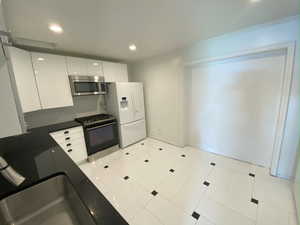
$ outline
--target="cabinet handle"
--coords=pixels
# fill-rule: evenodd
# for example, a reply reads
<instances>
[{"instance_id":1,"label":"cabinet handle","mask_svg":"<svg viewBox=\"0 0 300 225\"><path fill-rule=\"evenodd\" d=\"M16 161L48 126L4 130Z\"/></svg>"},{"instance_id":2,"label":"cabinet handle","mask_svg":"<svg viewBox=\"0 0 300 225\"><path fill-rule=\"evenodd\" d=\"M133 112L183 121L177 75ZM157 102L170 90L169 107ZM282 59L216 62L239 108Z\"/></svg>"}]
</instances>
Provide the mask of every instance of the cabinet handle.
<instances>
[{"instance_id":1,"label":"cabinet handle","mask_svg":"<svg viewBox=\"0 0 300 225\"><path fill-rule=\"evenodd\" d=\"M71 139L69 138L71 137L69 137L65 138L66 141Z\"/></svg>"},{"instance_id":2,"label":"cabinet handle","mask_svg":"<svg viewBox=\"0 0 300 225\"><path fill-rule=\"evenodd\" d=\"M66 151L68 152L72 152L74 150L70 149L68 150Z\"/></svg>"},{"instance_id":3,"label":"cabinet handle","mask_svg":"<svg viewBox=\"0 0 300 225\"><path fill-rule=\"evenodd\" d=\"M73 144L69 143L66 145L68 147L72 145Z\"/></svg>"},{"instance_id":4,"label":"cabinet handle","mask_svg":"<svg viewBox=\"0 0 300 225\"><path fill-rule=\"evenodd\" d=\"M70 132L68 131L64 131L64 134L68 134Z\"/></svg>"}]
</instances>

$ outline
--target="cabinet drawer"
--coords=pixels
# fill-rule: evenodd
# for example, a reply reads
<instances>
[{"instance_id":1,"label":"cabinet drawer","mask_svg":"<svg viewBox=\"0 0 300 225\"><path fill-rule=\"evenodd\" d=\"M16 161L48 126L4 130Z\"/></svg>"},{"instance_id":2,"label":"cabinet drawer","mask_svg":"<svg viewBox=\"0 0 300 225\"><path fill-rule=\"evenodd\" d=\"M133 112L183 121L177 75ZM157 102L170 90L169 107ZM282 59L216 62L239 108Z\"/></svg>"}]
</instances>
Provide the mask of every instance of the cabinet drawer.
<instances>
[{"instance_id":1,"label":"cabinet drawer","mask_svg":"<svg viewBox=\"0 0 300 225\"><path fill-rule=\"evenodd\" d=\"M79 127L76 127L68 129L58 131L50 133L51 136L55 139L62 139L66 137L69 137L74 135L79 134L83 135L83 128L81 126L77 126Z\"/></svg>"},{"instance_id":2,"label":"cabinet drawer","mask_svg":"<svg viewBox=\"0 0 300 225\"><path fill-rule=\"evenodd\" d=\"M64 149L67 154L75 163L78 163L84 161L86 158L87 160L87 153L85 145L75 145L77 146L73 146L67 149Z\"/></svg>"},{"instance_id":3,"label":"cabinet drawer","mask_svg":"<svg viewBox=\"0 0 300 225\"><path fill-rule=\"evenodd\" d=\"M55 140L58 143L70 142L78 140L84 139L84 137L83 133L79 132L77 133L76 133L69 135L71 134L65 135L55 135L57 136L51 135Z\"/></svg>"},{"instance_id":4,"label":"cabinet drawer","mask_svg":"<svg viewBox=\"0 0 300 225\"><path fill-rule=\"evenodd\" d=\"M72 148L74 146L85 146L85 142L83 138L82 139L78 139L73 141L69 141L59 142L57 143L64 149Z\"/></svg>"}]
</instances>

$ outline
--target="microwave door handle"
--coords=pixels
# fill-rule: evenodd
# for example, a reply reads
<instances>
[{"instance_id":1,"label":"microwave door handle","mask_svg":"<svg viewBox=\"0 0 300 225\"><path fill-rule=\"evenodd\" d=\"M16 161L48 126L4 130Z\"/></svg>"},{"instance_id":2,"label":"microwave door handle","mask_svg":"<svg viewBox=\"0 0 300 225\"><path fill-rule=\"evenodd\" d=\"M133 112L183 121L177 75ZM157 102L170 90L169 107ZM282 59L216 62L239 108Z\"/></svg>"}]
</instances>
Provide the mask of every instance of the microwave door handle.
<instances>
[{"instance_id":1,"label":"microwave door handle","mask_svg":"<svg viewBox=\"0 0 300 225\"><path fill-rule=\"evenodd\" d=\"M102 125L90 128L87 128L88 132L90 130L98 129L97 128L105 127L111 125L116 124L116 122L112 122L112 123Z\"/></svg>"}]
</instances>

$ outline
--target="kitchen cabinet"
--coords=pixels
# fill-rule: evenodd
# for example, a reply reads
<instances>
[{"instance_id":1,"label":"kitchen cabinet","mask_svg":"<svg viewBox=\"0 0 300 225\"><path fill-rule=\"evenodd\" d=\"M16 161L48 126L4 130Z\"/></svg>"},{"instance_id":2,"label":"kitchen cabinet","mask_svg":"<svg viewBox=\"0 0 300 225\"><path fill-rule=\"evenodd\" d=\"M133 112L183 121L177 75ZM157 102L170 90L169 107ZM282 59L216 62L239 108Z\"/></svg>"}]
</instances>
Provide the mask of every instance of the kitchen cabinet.
<instances>
[{"instance_id":1,"label":"kitchen cabinet","mask_svg":"<svg viewBox=\"0 0 300 225\"><path fill-rule=\"evenodd\" d=\"M82 58L72 57L66 57L67 67L68 75L87 75L87 64L86 60Z\"/></svg>"},{"instance_id":2,"label":"kitchen cabinet","mask_svg":"<svg viewBox=\"0 0 300 225\"><path fill-rule=\"evenodd\" d=\"M38 92L37 86L33 69L32 65L31 56L29 52L24 50L12 47L9 47L8 50L10 56L13 73L15 78L18 95L21 103L22 111L24 113L39 110L41 109L41 105Z\"/></svg>"},{"instance_id":3,"label":"kitchen cabinet","mask_svg":"<svg viewBox=\"0 0 300 225\"><path fill-rule=\"evenodd\" d=\"M82 125L77 127L71 128L54 132L50 133L50 135L60 146L69 156L75 163L79 163L82 162L87 159L87 151L84 136Z\"/></svg>"},{"instance_id":4,"label":"kitchen cabinet","mask_svg":"<svg viewBox=\"0 0 300 225\"><path fill-rule=\"evenodd\" d=\"M87 65L87 75L96 76L103 76L103 73L102 62L98 60L88 59L86 59Z\"/></svg>"},{"instance_id":5,"label":"kitchen cabinet","mask_svg":"<svg viewBox=\"0 0 300 225\"><path fill-rule=\"evenodd\" d=\"M128 78L127 65L125 64L110 62L103 61L103 71L105 79L105 82L128 82Z\"/></svg>"},{"instance_id":6,"label":"kitchen cabinet","mask_svg":"<svg viewBox=\"0 0 300 225\"><path fill-rule=\"evenodd\" d=\"M42 109L58 108L59 107L73 106L73 101L70 88L66 65L66 61L64 56L55 55L51 54L37 53L32 53L32 61L36 79L39 94L42 107Z\"/></svg>"},{"instance_id":7,"label":"kitchen cabinet","mask_svg":"<svg viewBox=\"0 0 300 225\"><path fill-rule=\"evenodd\" d=\"M103 76L102 63L101 61L97 60L89 59L74 57L66 57L68 74L71 75L82 75L99 76Z\"/></svg>"},{"instance_id":8,"label":"kitchen cabinet","mask_svg":"<svg viewBox=\"0 0 300 225\"><path fill-rule=\"evenodd\" d=\"M0 138L22 134L23 130L23 126L20 114L20 111L18 105L18 101L16 101L14 87L13 83L10 76L8 62L7 64L7 59L3 51L3 47L0 41L0 106L1 104L0 111L0 122L1 126L0 133Z\"/></svg>"}]
</instances>

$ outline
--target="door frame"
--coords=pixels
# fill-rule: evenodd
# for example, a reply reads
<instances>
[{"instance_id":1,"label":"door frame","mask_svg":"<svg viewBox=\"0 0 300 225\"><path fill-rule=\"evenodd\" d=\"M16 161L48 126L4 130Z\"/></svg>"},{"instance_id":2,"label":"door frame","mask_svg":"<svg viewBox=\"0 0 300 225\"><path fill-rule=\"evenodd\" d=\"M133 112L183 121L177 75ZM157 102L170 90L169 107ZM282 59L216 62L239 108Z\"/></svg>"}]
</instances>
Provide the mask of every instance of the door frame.
<instances>
[{"instance_id":1,"label":"door frame","mask_svg":"<svg viewBox=\"0 0 300 225\"><path fill-rule=\"evenodd\" d=\"M279 110L277 119L273 145L273 151L272 155L270 171L271 175L278 176L278 169L282 147L283 139L284 138L286 122L290 97L291 87L293 77L293 73L295 56L296 42L292 41L262 47L240 51L232 54L222 56L203 59L187 62L183 65L186 69L198 66L201 64L212 63L210 62L232 59L245 56L271 52L281 50L285 51L286 58L284 71L283 75L283 79L281 85L281 92Z\"/></svg>"}]
</instances>

